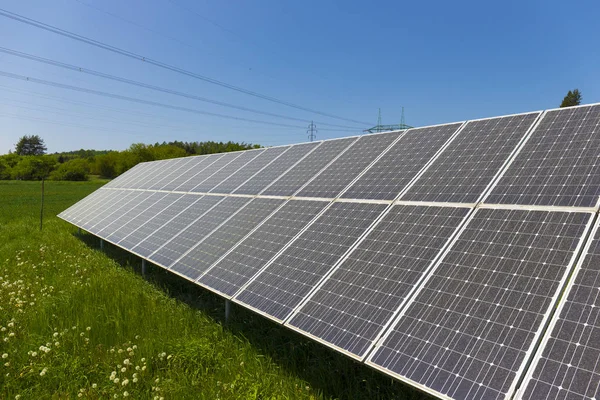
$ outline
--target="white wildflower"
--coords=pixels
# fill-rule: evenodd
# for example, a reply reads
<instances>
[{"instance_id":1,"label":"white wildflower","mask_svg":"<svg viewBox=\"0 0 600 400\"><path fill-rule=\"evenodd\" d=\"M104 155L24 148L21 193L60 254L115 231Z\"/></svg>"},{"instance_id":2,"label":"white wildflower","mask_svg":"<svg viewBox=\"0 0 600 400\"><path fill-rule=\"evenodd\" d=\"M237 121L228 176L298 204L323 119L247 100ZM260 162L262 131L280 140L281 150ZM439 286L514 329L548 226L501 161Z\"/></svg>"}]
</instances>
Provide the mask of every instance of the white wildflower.
<instances>
[{"instance_id":1,"label":"white wildflower","mask_svg":"<svg viewBox=\"0 0 600 400\"><path fill-rule=\"evenodd\" d=\"M122 382L122 386L124 386L128 385L129 381L128 379L124 379Z\"/></svg>"},{"instance_id":2,"label":"white wildflower","mask_svg":"<svg viewBox=\"0 0 600 400\"><path fill-rule=\"evenodd\" d=\"M119 378L114 378L113 382L116 384L118 384L120 380Z\"/></svg>"},{"instance_id":3,"label":"white wildflower","mask_svg":"<svg viewBox=\"0 0 600 400\"><path fill-rule=\"evenodd\" d=\"M86 326L86 331L90 331L91 329L91 328L89 325L87 328Z\"/></svg>"},{"instance_id":4,"label":"white wildflower","mask_svg":"<svg viewBox=\"0 0 600 400\"><path fill-rule=\"evenodd\" d=\"M40 373L40 374L38 375L43 376L46 374L47 370L47 368L44 368Z\"/></svg>"},{"instance_id":5,"label":"white wildflower","mask_svg":"<svg viewBox=\"0 0 600 400\"><path fill-rule=\"evenodd\" d=\"M129 395L130 394L126 391L123 392L123 397L128 397Z\"/></svg>"},{"instance_id":6,"label":"white wildflower","mask_svg":"<svg viewBox=\"0 0 600 400\"><path fill-rule=\"evenodd\" d=\"M97 388L97 384L95 383L93 383L92 386L93 389L96 389Z\"/></svg>"},{"instance_id":7,"label":"white wildflower","mask_svg":"<svg viewBox=\"0 0 600 400\"><path fill-rule=\"evenodd\" d=\"M7 353L3 353L5 354L2 354L2 358L4 359L8 358L8 354Z\"/></svg>"},{"instance_id":8,"label":"white wildflower","mask_svg":"<svg viewBox=\"0 0 600 400\"><path fill-rule=\"evenodd\" d=\"M124 367L122 369L121 367L121 372L124 373L125 373L127 369Z\"/></svg>"}]
</instances>

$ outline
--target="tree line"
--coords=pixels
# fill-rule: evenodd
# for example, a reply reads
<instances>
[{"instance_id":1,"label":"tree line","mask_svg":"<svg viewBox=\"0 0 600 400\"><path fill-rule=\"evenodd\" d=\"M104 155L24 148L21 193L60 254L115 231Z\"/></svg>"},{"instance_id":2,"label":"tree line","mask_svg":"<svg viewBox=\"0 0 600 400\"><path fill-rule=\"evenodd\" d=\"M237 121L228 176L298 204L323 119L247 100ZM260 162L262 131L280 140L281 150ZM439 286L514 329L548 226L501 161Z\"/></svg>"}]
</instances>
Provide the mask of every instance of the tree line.
<instances>
[{"instance_id":1,"label":"tree line","mask_svg":"<svg viewBox=\"0 0 600 400\"><path fill-rule=\"evenodd\" d=\"M81 181L86 180L93 175L103 178L114 178L125 172L140 162L207 154L244 150L261 147L260 145L232 142L217 142L213 141L199 142L184 142L178 141L150 144L134 143L125 151L99 150L80 150L76 151L46 154L47 149L42 138L37 135L27 135L20 138L14 150L5 155L0 155L0 180L39 180L43 179Z\"/></svg>"}]
</instances>

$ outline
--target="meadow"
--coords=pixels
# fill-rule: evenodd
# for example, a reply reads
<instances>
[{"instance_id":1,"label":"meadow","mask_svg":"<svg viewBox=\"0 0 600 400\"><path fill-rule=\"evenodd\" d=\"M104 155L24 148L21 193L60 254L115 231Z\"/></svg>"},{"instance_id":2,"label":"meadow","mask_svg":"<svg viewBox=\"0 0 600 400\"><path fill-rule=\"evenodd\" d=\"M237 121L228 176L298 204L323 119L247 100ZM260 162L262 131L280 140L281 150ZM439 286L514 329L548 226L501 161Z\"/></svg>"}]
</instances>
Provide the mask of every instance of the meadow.
<instances>
[{"instance_id":1,"label":"meadow","mask_svg":"<svg viewBox=\"0 0 600 400\"><path fill-rule=\"evenodd\" d=\"M140 275L141 261L136 257L110 245L100 252L98 239L57 218L56 215L105 183L99 179L86 182L46 182L43 228L40 232L40 182L0 181L0 399L105 399L109 398L180 399L425 399L423 395L384 375L267 320L240 307L232 306L230 321L224 322L224 299L151 265L145 278Z\"/></svg>"}]
</instances>

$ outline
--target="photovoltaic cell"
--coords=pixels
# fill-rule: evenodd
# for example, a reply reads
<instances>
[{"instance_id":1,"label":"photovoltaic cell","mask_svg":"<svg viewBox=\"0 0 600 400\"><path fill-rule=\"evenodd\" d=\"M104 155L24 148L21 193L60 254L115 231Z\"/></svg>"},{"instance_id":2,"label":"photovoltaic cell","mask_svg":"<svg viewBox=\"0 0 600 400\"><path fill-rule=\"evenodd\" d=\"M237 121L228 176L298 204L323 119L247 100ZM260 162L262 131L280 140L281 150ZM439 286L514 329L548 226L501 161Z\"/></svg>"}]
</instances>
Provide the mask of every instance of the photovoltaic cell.
<instances>
[{"instance_id":1,"label":"photovoltaic cell","mask_svg":"<svg viewBox=\"0 0 600 400\"><path fill-rule=\"evenodd\" d=\"M422 277L469 212L470 208L434 207L401 205L395 206L391 210L313 295L288 323L293 326L355 355L362 358L410 292Z\"/></svg>"},{"instance_id":2,"label":"photovoltaic cell","mask_svg":"<svg viewBox=\"0 0 600 400\"><path fill-rule=\"evenodd\" d=\"M321 142L311 142L302 144L294 145L274 162L268 165L236 190L232 193L239 194L250 194L254 195L258 194L266 187L282 174L305 156Z\"/></svg>"},{"instance_id":3,"label":"photovoltaic cell","mask_svg":"<svg viewBox=\"0 0 600 400\"><path fill-rule=\"evenodd\" d=\"M424 128L410 129L395 143L393 147L361 176L341 197L345 198L393 200L444 145L462 124L456 123L452 124Z\"/></svg>"},{"instance_id":4,"label":"photovoltaic cell","mask_svg":"<svg viewBox=\"0 0 600 400\"><path fill-rule=\"evenodd\" d=\"M175 159L169 159L157 161L152 162L157 165L157 168L150 173L145 179L139 181L138 185L134 185L134 188L143 189L148 190L155 186L160 185L167 176L174 172L178 170L181 165L187 163L188 159L184 158L177 158Z\"/></svg>"},{"instance_id":5,"label":"photovoltaic cell","mask_svg":"<svg viewBox=\"0 0 600 400\"><path fill-rule=\"evenodd\" d=\"M350 148L297 194L297 196L314 197L335 198L349 184L388 147L397 139L401 132L386 133L361 136Z\"/></svg>"},{"instance_id":6,"label":"photovoltaic cell","mask_svg":"<svg viewBox=\"0 0 600 400\"><path fill-rule=\"evenodd\" d=\"M288 202L222 260L201 277L199 282L226 295L232 296L245 284L296 235L329 203L318 201L292 201Z\"/></svg>"},{"instance_id":7,"label":"photovoltaic cell","mask_svg":"<svg viewBox=\"0 0 600 400\"><path fill-rule=\"evenodd\" d=\"M127 181L133 180L135 176L141 176L144 169L149 167L149 163L138 163L133 167L110 181L103 186L103 188L127 188Z\"/></svg>"},{"instance_id":8,"label":"photovoltaic cell","mask_svg":"<svg viewBox=\"0 0 600 400\"><path fill-rule=\"evenodd\" d=\"M156 227L153 231L134 247L132 251L144 257L148 257L199 217L205 213L216 204L223 199L223 197L213 196L206 196L202 197L195 195L188 195L184 197L183 203L177 203L172 207L170 207L156 217L147 228ZM141 226L136 234L140 236L148 230ZM191 206L185 206L192 200ZM196 201L193 201L194 197Z\"/></svg>"},{"instance_id":9,"label":"photovoltaic cell","mask_svg":"<svg viewBox=\"0 0 600 400\"><path fill-rule=\"evenodd\" d=\"M118 234L120 240L113 240L123 247L127 249L131 250L158 229L171 218L175 216L174 212L177 210L181 211L187 206L198 200L199 196L189 196L189 201L183 200L184 194L168 193L167 195L138 215L128 223L120 228Z\"/></svg>"},{"instance_id":10,"label":"photovoltaic cell","mask_svg":"<svg viewBox=\"0 0 600 400\"><path fill-rule=\"evenodd\" d=\"M140 202L133 208L118 219L102 231L97 234L104 237L110 242L117 243L159 212L164 209L182 195L170 194L162 192L154 192L145 200Z\"/></svg>"},{"instance_id":11,"label":"photovoltaic cell","mask_svg":"<svg viewBox=\"0 0 600 400\"><path fill-rule=\"evenodd\" d=\"M90 217L90 212L92 212L94 204L100 203L102 200L114 195L114 191L108 190L103 190L102 188L87 196L58 215L61 218L69 222L76 224L80 218L86 219Z\"/></svg>"},{"instance_id":12,"label":"photovoltaic cell","mask_svg":"<svg viewBox=\"0 0 600 400\"><path fill-rule=\"evenodd\" d=\"M285 200L257 198L252 201L233 216L219 228L213 232L192 250L172 265L170 269L178 272L194 280L196 279L246 235L278 207L285 201Z\"/></svg>"},{"instance_id":13,"label":"photovoltaic cell","mask_svg":"<svg viewBox=\"0 0 600 400\"><path fill-rule=\"evenodd\" d=\"M356 140L358 138L348 138L344 139L340 139L325 141L310 154L261 193L264 195L269 195L290 196L297 192L302 186Z\"/></svg>"},{"instance_id":14,"label":"photovoltaic cell","mask_svg":"<svg viewBox=\"0 0 600 400\"><path fill-rule=\"evenodd\" d=\"M192 192L208 192L216 186L218 185L252 160L262 153L263 149L258 149L256 150L251 150L240 152L239 156L200 184L190 190Z\"/></svg>"},{"instance_id":15,"label":"photovoltaic cell","mask_svg":"<svg viewBox=\"0 0 600 400\"><path fill-rule=\"evenodd\" d=\"M460 133L427 169L423 175L416 181L401 199L406 200L432 202L452 202L473 203L478 201L499 171L541 113L531 113L527 114L488 119L468 122Z\"/></svg>"},{"instance_id":16,"label":"photovoltaic cell","mask_svg":"<svg viewBox=\"0 0 600 400\"><path fill-rule=\"evenodd\" d=\"M99 233L116 220L120 219L125 214L142 202L144 202L153 194L150 192L137 191L129 200L109 209L103 214L103 218L99 220L96 224L88 229L89 232L102 237Z\"/></svg>"},{"instance_id":17,"label":"photovoltaic cell","mask_svg":"<svg viewBox=\"0 0 600 400\"><path fill-rule=\"evenodd\" d=\"M335 203L316 220L259 275L241 292L236 296L237 300L280 320L284 320L328 271L367 229L387 206L379 204L342 203Z\"/></svg>"},{"instance_id":18,"label":"photovoltaic cell","mask_svg":"<svg viewBox=\"0 0 600 400\"><path fill-rule=\"evenodd\" d=\"M547 112L524 146L486 200L486 203L520 204L556 206L574 206L591 207L595 206L600 195L600 105L582 107L566 108Z\"/></svg>"},{"instance_id":19,"label":"photovoltaic cell","mask_svg":"<svg viewBox=\"0 0 600 400\"><path fill-rule=\"evenodd\" d=\"M178 259L212 231L241 208L241 207L252 199L247 198L233 197L224 198L224 199L204 214L194 221L187 227L182 230L178 227L171 230L171 240L149 257L150 260L162 266L169 267Z\"/></svg>"},{"instance_id":20,"label":"photovoltaic cell","mask_svg":"<svg viewBox=\"0 0 600 400\"><path fill-rule=\"evenodd\" d=\"M210 191L213 193L231 193L254 175L262 169L271 163L276 162L275 160L290 148L290 146L278 146L280 147L267 148L261 154L221 183Z\"/></svg>"},{"instance_id":21,"label":"photovoltaic cell","mask_svg":"<svg viewBox=\"0 0 600 400\"><path fill-rule=\"evenodd\" d=\"M164 180L162 185L161 190L165 190L172 191L176 189L196 175L200 175L204 169L206 169L222 156L222 154L210 155L212 156L207 155L190 157L190 163L186 167L179 175L169 180Z\"/></svg>"},{"instance_id":22,"label":"photovoltaic cell","mask_svg":"<svg viewBox=\"0 0 600 400\"><path fill-rule=\"evenodd\" d=\"M160 190L166 185L187 171L191 166L195 164L195 161L193 157L184 157L186 158L181 158L179 163L162 176L162 178L158 180L152 185L147 188L150 190Z\"/></svg>"},{"instance_id":23,"label":"photovoltaic cell","mask_svg":"<svg viewBox=\"0 0 600 400\"><path fill-rule=\"evenodd\" d=\"M113 195L107 198L100 204L95 207L91 217L82 221L80 227L88 231L92 232L92 228L96 225L128 202L142 193L138 191L124 190L111 190L111 192L115 192Z\"/></svg>"},{"instance_id":24,"label":"photovoltaic cell","mask_svg":"<svg viewBox=\"0 0 600 400\"><path fill-rule=\"evenodd\" d=\"M437 393L456 399L508 399L518 373L523 366L527 354L532 351L535 339L564 279L590 219L591 213L478 209L428 280L404 310L396 323L370 358L370 363L398 377L424 386Z\"/></svg>"},{"instance_id":25,"label":"photovoltaic cell","mask_svg":"<svg viewBox=\"0 0 600 400\"><path fill-rule=\"evenodd\" d=\"M581 400L600 399L600 230L597 230L592 240L562 307L555 316L556 320L551 325L543 352L536 357L537 365L529 382L525 382L525 389L522 399L529 400L560 400L564 399Z\"/></svg>"},{"instance_id":26,"label":"photovoltaic cell","mask_svg":"<svg viewBox=\"0 0 600 400\"><path fill-rule=\"evenodd\" d=\"M169 169L173 162L172 160L161 160L157 161L149 162L148 168L144 172L144 173L137 176L129 182L127 184L127 188L138 189L146 189L160 179L165 171Z\"/></svg>"},{"instance_id":27,"label":"photovoltaic cell","mask_svg":"<svg viewBox=\"0 0 600 400\"><path fill-rule=\"evenodd\" d=\"M174 189L175 191L190 192L193 188L197 186L236 158L240 156L240 153L237 152L233 153L226 153L214 154L209 157L215 161L208 165L200 171L188 171L189 175L187 180L179 186Z\"/></svg>"}]
</instances>

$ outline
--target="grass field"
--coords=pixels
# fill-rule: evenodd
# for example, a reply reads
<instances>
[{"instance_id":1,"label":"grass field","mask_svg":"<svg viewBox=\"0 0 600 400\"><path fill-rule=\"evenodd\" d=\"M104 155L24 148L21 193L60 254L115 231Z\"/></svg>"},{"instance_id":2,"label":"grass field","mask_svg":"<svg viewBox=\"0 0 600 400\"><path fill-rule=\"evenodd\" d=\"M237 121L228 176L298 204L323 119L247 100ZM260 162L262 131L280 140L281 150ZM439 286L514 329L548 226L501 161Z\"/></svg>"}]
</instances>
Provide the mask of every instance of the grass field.
<instances>
[{"instance_id":1,"label":"grass field","mask_svg":"<svg viewBox=\"0 0 600 400\"><path fill-rule=\"evenodd\" d=\"M97 181L79 183L46 182L43 231L39 230L40 204L40 182L0 182L0 399L146 398L162 399L424 399L424 396L389 378L246 310L234 306L229 324L223 321L224 303L221 298L152 266L146 279L139 276L140 261L136 257L111 246L99 251L97 238L86 234L78 236L76 228L54 216L105 183Z\"/></svg>"}]
</instances>

